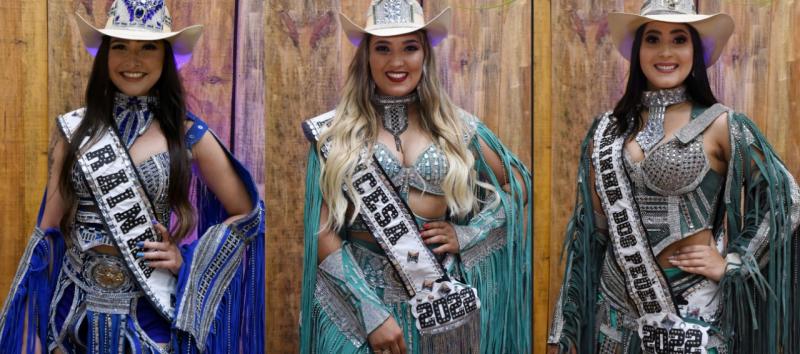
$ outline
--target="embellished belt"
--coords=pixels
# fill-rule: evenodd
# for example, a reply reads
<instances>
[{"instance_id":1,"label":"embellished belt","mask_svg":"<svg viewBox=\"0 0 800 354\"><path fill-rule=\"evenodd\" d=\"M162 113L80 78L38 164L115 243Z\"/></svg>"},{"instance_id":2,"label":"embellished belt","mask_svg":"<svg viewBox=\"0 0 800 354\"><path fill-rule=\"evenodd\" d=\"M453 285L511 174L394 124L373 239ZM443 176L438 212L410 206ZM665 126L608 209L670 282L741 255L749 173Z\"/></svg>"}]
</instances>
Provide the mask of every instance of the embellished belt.
<instances>
[{"instance_id":1,"label":"embellished belt","mask_svg":"<svg viewBox=\"0 0 800 354\"><path fill-rule=\"evenodd\" d=\"M82 252L74 246L68 250L63 269L65 273L86 295L87 309L99 312L125 314L129 313L131 300L143 295L136 283L131 273L127 268L123 259L118 256L99 253L91 250Z\"/></svg>"},{"instance_id":2,"label":"embellished belt","mask_svg":"<svg viewBox=\"0 0 800 354\"><path fill-rule=\"evenodd\" d=\"M347 245L364 273L366 282L374 288L379 288L383 290L383 301L387 304L406 302L409 297L397 272L391 264L383 251L377 244L364 241L357 239L353 239Z\"/></svg>"}]
</instances>

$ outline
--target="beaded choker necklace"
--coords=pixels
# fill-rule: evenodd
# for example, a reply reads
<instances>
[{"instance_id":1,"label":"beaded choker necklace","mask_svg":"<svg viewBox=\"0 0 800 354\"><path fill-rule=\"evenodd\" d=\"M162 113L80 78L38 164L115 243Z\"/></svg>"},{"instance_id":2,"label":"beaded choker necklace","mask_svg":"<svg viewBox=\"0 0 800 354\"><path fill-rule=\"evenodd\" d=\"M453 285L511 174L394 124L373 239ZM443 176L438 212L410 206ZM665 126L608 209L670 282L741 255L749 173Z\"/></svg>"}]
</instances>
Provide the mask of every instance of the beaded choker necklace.
<instances>
[{"instance_id":1,"label":"beaded choker necklace","mask_svg":"<svg viewBox=\"0 0 800 354\"><path fill-rule=\"evenodd\" d=\"M664 118L666 109L668 106L684 102L688 99L684 85L671 89L666 89L644 92L642 98L642 105L649 108L648 120L644 129L637 134L635 139L644 152L649 152L664 136Z\"/></svg>"},{"instance_id":2,"label":"beaded choker necklace","mask_svg":"<svg viewBox=\"0 0 800 354\"><path fill-rule=\"evenodd\" d=\"M116 93L114 101L114 106L113 113L116 126L122 140L128 149L132 146L136 138L145 132L152 122L154 115L153 109L157 106L158 100L156 97L148 96L130 96L120 93Z\"/></svg>"},{"instance_id":3,"label":"beaded choker necklace","mask_svg":"<svg viewBox=\"0 0 800 354\"><path fill-rule=\"evenodd\" d=\"M408 95L399 97L391 96L385 96L373 94L371 100L382 116L382 124L385 129L393 135L397 150L402 152L400 136L408 127L408 105L418 101L418 96L416 91Z\"/></svg>"}]
</instances>

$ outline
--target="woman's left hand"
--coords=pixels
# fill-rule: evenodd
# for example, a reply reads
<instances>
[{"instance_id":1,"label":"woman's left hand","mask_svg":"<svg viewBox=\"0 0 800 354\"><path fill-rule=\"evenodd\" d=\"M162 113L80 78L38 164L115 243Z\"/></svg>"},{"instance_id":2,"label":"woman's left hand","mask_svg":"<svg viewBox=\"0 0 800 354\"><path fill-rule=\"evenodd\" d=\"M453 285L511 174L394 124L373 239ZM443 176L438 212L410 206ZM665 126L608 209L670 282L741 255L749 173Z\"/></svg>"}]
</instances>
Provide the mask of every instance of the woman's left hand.
<instances>
[{"instance_id":1,"label":"woman's left hand","mask_svg":"<svg viewBox=\"0 0 800 354\"><path fill-rule=\"evenodd\" d=\"M707 245L692 245L681 248L668 258L671 263L680 269L687 272L702 275L718 283L724 275L727 263L715 246Z\"/></svg>"},{"instance_id":2,"label":"woman's left hand","mask_svg":"<svg viewBox=\"0 0 800 354\"><path fill-rule=\"evenodd\" d=\"M137 258L142 257L147 260L147 265L153 268L157 268L166 269L177 275L183 262L181 254L168 231L162 224L157 223L153 226L161 236L162 242L145 241L142 246L148 251L138 254Z\"/></svg>"},{"instance_id":3,"label":"woman's left hand","mask_svg":"<svg viewBox=\"0 0 800 354\"><path fill-rule=\"evenodd\" d=\"M426 245L435 244L439 244L441 245L432 251L437 255L447 253L458 254L460 249L459 243L456 234L455 230L449 222L443 221L434 221L432 222L424 223L421 235Z\"/></svg>"}]
</instances>

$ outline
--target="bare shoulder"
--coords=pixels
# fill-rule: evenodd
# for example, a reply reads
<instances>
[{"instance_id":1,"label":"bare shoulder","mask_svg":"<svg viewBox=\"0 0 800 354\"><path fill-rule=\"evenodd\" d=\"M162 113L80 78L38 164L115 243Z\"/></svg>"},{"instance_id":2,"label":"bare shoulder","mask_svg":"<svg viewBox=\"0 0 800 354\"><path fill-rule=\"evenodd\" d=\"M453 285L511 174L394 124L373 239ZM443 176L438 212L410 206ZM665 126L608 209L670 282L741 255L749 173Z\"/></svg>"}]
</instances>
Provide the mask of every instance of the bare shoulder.
<instances>
[{"instance_id":1,"label":"bare shoulder","mask_svg":"<svg viewBox=\"0 0 800 354\"><path fill-rule=\"evenodd\" d=\"M717 156L717 158L723 161L727 161L730 156L731 147L729 122L730 118L728 112L723 112L710 124L704 133L704 139L709 140L715 148L713 148L713 154Z\"/></svg>"}]
</instances>

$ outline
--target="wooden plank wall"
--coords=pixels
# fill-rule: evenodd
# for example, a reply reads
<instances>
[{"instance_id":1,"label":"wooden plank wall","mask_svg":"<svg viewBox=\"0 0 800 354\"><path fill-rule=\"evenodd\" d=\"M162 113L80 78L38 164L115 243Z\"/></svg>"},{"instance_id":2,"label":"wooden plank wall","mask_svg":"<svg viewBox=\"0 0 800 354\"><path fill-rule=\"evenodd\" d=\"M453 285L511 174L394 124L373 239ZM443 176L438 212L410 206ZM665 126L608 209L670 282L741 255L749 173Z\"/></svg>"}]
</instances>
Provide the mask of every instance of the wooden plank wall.
<instances>
[{"instance_id":1,"label":"wooden plank wall","mask_svg":"<svg viewBox=\"0 0 800 354\"><path fill-rule=\"evenodd\" d=\"M0 30L3 34L0 43L0 82L4 83L0 94L0 110L2 114L2 128L0 132L0 189L0 222L4 229L0 251L0 294L6 294L36 218L38 205L41 200L43 182L46 178L48 127L46 119L47 113L47 22L46 3L40 1L0 2Z\"/></svg>"},{"instance_id":2,"label":"wooden plank wall","mask_svg":"<svg viewBox=\"0 0 800 354\"><path fill-rule=\"evenodd\" d=\"M268 215L267 281L269 285L268 304L268 347L272 353L296 353L297 347L303 248L303 208L305 165L308 147L300 129L301 121L334 108L338 98L337 89L343 84L345 71L355 50L339 30L337 12L342 11L357 23L364 23L369 0L345 1L313 1L267 0L266 38L267 64L267 153L266 188ZM436 48L437 60L444 75L447 88L456 103L479 116L499 135L502 140L530 166L531 58L531 1L450 0L446 1L423 1L425 11L429 18L448 6L454 7L454 21L449 39Z\"/></svg>"},{"instance_id":3,"label":"wooden plank wall","mask_svg":"<svg viewBox=\"0 0 800 354\"><path fill-rule=\"evenodd\" d=\"M0 94L0 110L3 116L3 128L0 132L0 154L3 166L0 170L0 219L4 228L3 245L0 249L0 291L4 300L20 258L34 225L46 178L47 140L55 116L82 106L84 92L92 62L81 41L74 14L79 13L100 27L104 26L112 0L39 0L35 1L3 1L0 5L0 25L3 35L0 44L3 89ZM264 11L263 0L167 0L176 30L192 24L204 24L204 30L191 61L181 71L189 109L207 121L220 138L249 167L263 192L264 170L264 109L263 42L261 38Z\"/></svg>"},{"instance_id":4,"label":"wooden plank wall","mask_svg":"<svg viewBox=\"0 0 800 354\"><path fill-rule=\"evenodd\" d=\"M536 21L534 51L535 93L534 128L534 156L536 160L535 219L536 240L535 261L535 305L534 352L544 352L549 320L560 287L563 269L559 258L567 219L574 203L576 164L579 157L579 145L593 116L610 109L623 93L628 64L616 51L609 36L606 15L612 11L638 12L642 1L602 0L534 0ZM794 176L800 176L800 150L796 143L800 130L796 123L800 104L800 4L796 1L767 0L697 0L700 13L726 12L734 18L736 29L719 62L709 69L712 87L719 100L737 110L747 113L759 126L782 157Z\"/></svg>"}]
</instances>

